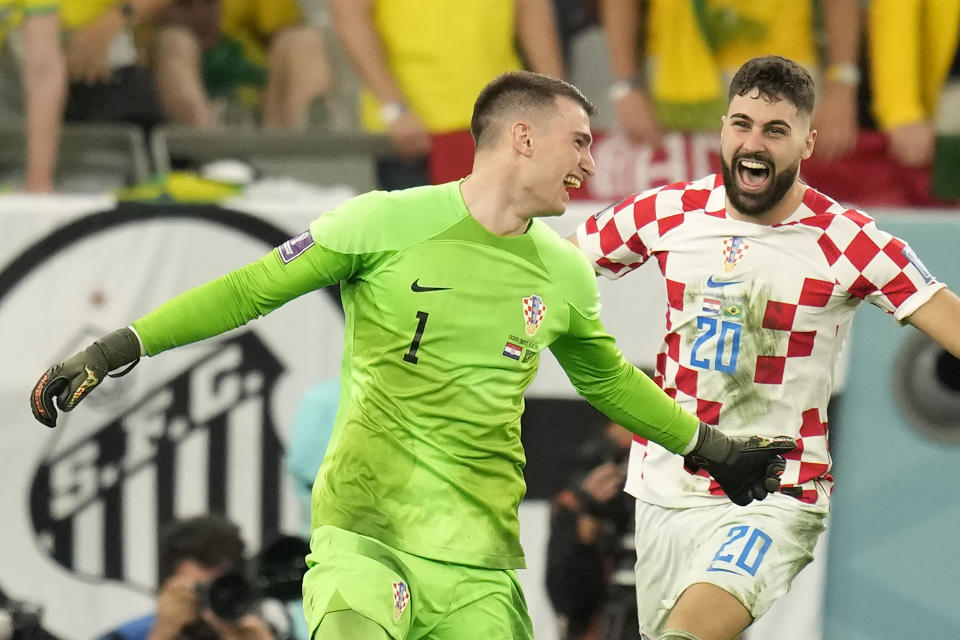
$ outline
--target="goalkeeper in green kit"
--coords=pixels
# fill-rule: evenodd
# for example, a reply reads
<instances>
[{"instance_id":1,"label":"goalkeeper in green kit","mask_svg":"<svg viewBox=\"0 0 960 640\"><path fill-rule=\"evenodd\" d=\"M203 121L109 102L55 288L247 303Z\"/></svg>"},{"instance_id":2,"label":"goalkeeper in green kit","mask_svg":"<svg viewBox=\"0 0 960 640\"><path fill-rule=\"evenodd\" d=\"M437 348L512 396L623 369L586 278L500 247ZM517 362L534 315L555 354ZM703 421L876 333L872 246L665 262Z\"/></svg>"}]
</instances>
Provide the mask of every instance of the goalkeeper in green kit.
<instances>
[{"instance_id":1,"label":"goalkeeper in green kit","mask_svg":"<svg viewBox=\"0 0 960 640\"><path fill-rule=\"evenodd\" d=\"M581 395L617 423L685 457L688 465L708 470L735 503L746 504L778 489L784 454L795 446L793 439L729 438L686 412L624 358L599 321L598 293L592 268L578 250L536 218L564 213L570 189L594 172L589 119L595 107L571 84L530 72L510 72L491 81L476 100L471 127L477 150L472 174L462 181L395 192L374 192L359 196L315 220L309 229L253 263L181 295L45 372L31 394L31 407L37 420L54 427L57 408L69 411L111 371L130 366L139 358L226 332L318 288L340 283L346 319L340 405L331 442L313 489L311 552L303 585L305 616L316 640L482 639L532 638L532 627L515 571L525 565L519 539L518 506L525 493L520 427L524 393L537 371L541 351L549 347Z\"/></svg>"}]
</instances>

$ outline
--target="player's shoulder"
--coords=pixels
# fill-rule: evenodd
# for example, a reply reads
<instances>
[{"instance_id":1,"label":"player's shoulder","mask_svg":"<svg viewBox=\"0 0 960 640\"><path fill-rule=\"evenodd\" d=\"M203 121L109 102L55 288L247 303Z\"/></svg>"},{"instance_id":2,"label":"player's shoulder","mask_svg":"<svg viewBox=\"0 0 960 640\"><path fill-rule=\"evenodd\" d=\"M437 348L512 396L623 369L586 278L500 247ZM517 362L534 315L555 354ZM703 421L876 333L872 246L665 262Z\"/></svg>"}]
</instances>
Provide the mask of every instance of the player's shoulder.
<instances>
[{"instance_id":1,"label":"player's shoulder","mask_svg":"<svg viewBox=\"0 0 960 640\"><path fill-rule=\"evenodd\" d=\"M373 191L356 196L314 220L309 229L317 242L332 249L347 252L397 250L436 235L469 213L459 193L458 182L393 191Z\"/></svg>"},{"instance_id":2,"label":"player's shoulder","mask_svg":"<svg viewBox=\"0 0 960 640\"><path fill-rule=\"evenodd\" d=\"M858 209L847 207L812 187L808 187L804 195L802 202L793 218L793 223L819 229L828 236L855 234L866 227L875 227L875 221L873 217Z\"/></svg>"},{"instance_id":3,"label":"player's shoulder","mask_svg":"<svg viewBox=\"0 0 960 640\"><path fill-rule=\"evenodd\" d=\"M615 213L630 207L639 225L672 217L714 211L718 213L723 211L725 204L725 193L721 175L712 174L693 181L679 181L657 187L628 196L612 207Z\"/></svg>"},{"instance_id":4,"label":"player's shoulder","mask_svg":"<svg viewBox=\"0 0 960 640\"><path fill-rule=\"evenodd\" d=\"M535 243L541 260L550 278L555 281L568 301L583 314L589 314L596 304L597 294L596 276L591 265L585 256L573 243L561 237L545 223L535 219L532 223L529 231Z\"/></svg>"}]
</instances>

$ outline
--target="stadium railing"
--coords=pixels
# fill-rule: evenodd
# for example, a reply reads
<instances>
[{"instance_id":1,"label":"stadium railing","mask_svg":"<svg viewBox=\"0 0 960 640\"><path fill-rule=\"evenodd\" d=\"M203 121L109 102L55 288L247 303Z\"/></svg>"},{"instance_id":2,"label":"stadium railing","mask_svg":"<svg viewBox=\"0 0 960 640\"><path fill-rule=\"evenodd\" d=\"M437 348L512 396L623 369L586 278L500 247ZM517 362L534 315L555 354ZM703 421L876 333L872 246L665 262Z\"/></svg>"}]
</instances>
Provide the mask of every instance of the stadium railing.
<instances>
[{"instance_id":1,"label":"stadium railing","mask_svg":"<svg viewBox=\"0 0 960 640\"><path fill-rule=\"evenodd\" d=\"M376 188L375 158L390 152L390 146L387 137L359 132L305 131L274 131L225 128L202 130L173 126L157 127L151 134L150 145L154 166L158 172L163 173L178 169L197 170L209 163L219 160L237 160L247 164L260 176L291 178L322 186L347 185L361 192Z\"/></svg>"},{"instance_id":2,"label":"stadium railing","mask_svg":"<svg viewBox=\"0 0 960 640\"><path fill-rule=\"evenodd\" d=\"M64 124L62 131L58 157L57 180L58 188L66 191L96 193L131 184L148 179L152 172L145 139L141 129L133 125L117 124ZM0 128L0 184L12 186L22 184L25 161L25 130L19 125L5 125Z\"/></svg>"}]
</instances>

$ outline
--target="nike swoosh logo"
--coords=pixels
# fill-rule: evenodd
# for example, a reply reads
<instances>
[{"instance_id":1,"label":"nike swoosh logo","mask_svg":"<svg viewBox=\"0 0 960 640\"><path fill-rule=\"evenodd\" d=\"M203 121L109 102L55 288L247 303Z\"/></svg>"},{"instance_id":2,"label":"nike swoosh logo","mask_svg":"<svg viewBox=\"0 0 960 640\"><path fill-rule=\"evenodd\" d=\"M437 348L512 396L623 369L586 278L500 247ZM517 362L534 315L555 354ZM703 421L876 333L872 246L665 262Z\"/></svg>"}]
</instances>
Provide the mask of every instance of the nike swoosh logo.
<instances>
[{"instance_id":1,"label":"nike swoosh logo","mask_svg":"<svg viewBox=\"0 0 960 640\"><path fill-rule=\"evenodd\" d=\"M710 276L707 281L707 287L712 288L719 288L732 285L741 283L743 281L714 281L712 276Z\"/></svg>"},{"instance_id":2,"label":"nike swoosh logo","mask_svg":"<svg viewBox=\"0 0 960 640\"><path fill-rule=\"evenodd\" d=\"M411 290L414 292L419 292L440 291L453 289L448 287L428 287L419 285L419 279L416 279L411 285Z\"/></svg>"}]
</instances>

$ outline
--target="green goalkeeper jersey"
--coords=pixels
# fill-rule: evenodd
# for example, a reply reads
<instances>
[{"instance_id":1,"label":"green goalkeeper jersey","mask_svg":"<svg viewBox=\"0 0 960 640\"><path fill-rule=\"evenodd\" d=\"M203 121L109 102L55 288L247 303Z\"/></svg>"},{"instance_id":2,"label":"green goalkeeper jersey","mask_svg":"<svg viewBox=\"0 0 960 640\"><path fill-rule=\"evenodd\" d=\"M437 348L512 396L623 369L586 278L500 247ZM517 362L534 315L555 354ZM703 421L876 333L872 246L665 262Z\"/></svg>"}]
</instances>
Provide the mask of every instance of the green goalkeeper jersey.
<instances>
[{"instance_id":1,"label":"green goalkeeper jersey","mask_svg":"<svg viewBox=\"0 0 960 640\"><path fill-rule=\"evenodd\" d=\"M598 320L598 294L593 271L577 249L536 219L523 235L502 237L488 231L470 215L457 182L396 192L374 192L359 196L314 221L309 230L254 263L171 300L133 324L149 354L221 333L267 312L304 293L339 282L346 315L340 405L331 442L312 492L313 527L328 524L370 536L403 551L435 560L492 568L516 568L525 565L519 540L518 507L525 493L520 427L524 393L536 373L542 349L549 347L579 392L604 413L636 433L678 452L690 441L699 423L624 359Z\"/></svg>"}]
</instances>

